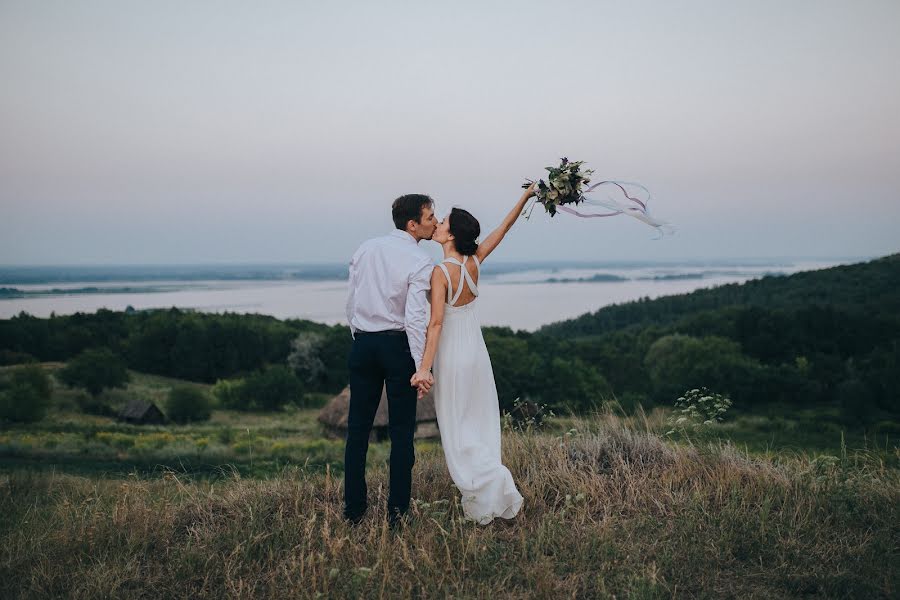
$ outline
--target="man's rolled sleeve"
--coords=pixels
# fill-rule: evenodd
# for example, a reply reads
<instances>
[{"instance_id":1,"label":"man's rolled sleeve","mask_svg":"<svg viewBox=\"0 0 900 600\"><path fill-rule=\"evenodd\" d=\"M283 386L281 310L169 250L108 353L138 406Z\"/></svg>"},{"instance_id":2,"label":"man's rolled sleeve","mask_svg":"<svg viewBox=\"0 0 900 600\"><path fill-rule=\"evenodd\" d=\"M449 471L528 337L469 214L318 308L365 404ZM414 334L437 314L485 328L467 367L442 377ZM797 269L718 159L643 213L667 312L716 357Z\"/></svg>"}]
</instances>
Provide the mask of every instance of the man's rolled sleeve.
<instances>
[{"instance_id":1,"label":"man's rolled sleeve","mask_svg":"<svg viewBox=\"0 0 900 600\"><path fill-rule=\"evenodd\" d=\"M430 259L424 258L410 278L405 311L405 328L411 352L417 370L420 368L425 346L425 338L430 312L428 307L427 296L430 286L431 273L433 269Z\"/></svg>"}]
</instances>

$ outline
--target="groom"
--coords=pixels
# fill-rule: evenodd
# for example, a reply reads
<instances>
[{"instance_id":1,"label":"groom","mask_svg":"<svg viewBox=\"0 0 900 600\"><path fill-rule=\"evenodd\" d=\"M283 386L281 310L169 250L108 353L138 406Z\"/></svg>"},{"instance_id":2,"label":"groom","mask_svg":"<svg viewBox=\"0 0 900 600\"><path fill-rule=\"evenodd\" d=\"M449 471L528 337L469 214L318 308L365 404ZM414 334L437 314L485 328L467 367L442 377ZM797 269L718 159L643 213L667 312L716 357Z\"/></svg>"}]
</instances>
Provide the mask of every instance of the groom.
<instances>
[{"instance_id":1,"label":"groom","mask_svg":"<svg viewBox=\"0 0 900 600\"><path fill-rule=\"evenodd\" d=\"M416 421L417 389L409 383L421 363L429 314L427 299L433 263L429 256L417 246L419 241L431 239L436 226L432 200L428 195L412 194L398 197L392 205L392 215L396 230L385 236L368 240L359 247L350 261L349 290L346 312L353 339L349 360L350 378L350 400L345 454L344 515L351 523L359 523L367 508L367 491L365 469L369 436L384 386L387 392L391 446L389 494L387 503L388 519L392 527L408 509L410 501L412 468L415 461L413 443ZM418 382L426 390L433 380Z\"/></svg>"}]
</instances>

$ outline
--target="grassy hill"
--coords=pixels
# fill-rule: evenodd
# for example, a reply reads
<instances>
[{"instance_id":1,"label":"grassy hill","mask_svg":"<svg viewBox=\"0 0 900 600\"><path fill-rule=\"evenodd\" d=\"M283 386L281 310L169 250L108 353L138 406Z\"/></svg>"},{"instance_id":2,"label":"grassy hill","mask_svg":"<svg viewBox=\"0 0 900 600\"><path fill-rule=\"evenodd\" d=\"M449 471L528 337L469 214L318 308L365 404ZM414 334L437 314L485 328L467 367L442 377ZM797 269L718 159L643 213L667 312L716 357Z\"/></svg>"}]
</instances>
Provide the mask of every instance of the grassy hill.
<instances>
[{"instance_id":1,"label":"grassy hill","mask_svg":"<svg viewBox=\"0 0 900 600\"><path fill-rule=\"evenodd\" d=\"M847 597L890 598L900 584L900 559L895 541L900 533L900 454L895 446L834 445L834 451L746 451L724 440L746 434L761 423L727 422L707 434L720 439L704 441L664 437L666 411L659 411L627 417L603 412L584 417L556 417L539 430L504 429L503 456L525 498L524 510L513 522L497 521L483 528L465 520L438 443L417 440L412 509L408 526L396 534L383 526L389 444L372 443L369 454L370 514L360 527L350 528L342 519L342 441L323 438L312 409L260 414L217 410L209 422L188 425L134 426L69 411L57 412L40 422L0 430L0 598L278 597L323 598L431 597L553 598L564 597ZM129 388L106 393L162 396L180 380L132 372Z\"/></svg>"},{"instance_id":2,"label":"grassy hill","mask_svg":"<svg viewBox=\"0 0 900 600\"><path fill-rule=\"evenodd\" d=\"M503 429L503 457L526 501L517 519L478 526L465 520L438 442L417 440L411 520L397 533L384 525L389 444L372 443L369 454L370 515L353 529L341 519L343 441L325 438L310 408L258 414L216 409L208 422L183 425L133 426L78 411L78 393L53 382L52 410L42 421L0 428L0 598L157 598L289 597L308 598L446 597L485 598L705 597L776 598L892 598L900 585L900 459L891 402L897 391L898 257L613 307L531 334L489 330L486 334L502 398L541 391L545 400L575 400L581 413L552 417L538 430ZM51 320L19 319L4 324L10 351L62 360L99 341L166 376L132 370L127 388L103 392L103 401L114 407L134 397L163 402L171 388L185 384L207 390L216 373L248 372L260 347L281 362L284 345L308 325L253 317L184 315L174 312L139 318L110 312ZM670 401L650 411L613 412L605 393L641 398L683 373L708 381L733 381L787 398L780 403L752 404L694 437L665 435ZM855 404L878 391L877 426L846 426ZM323 363L344 358L342 330L321 328ZM661 353L665 341L677 350L680 342L694 354ZM217 359L214 370L205 370L207 348ZM171 374L206 373L193 382ZM42 363L52 375L64 363ZM158 357L184 359L175 368ZM247 356L226 352L237 343ZM810 393L802 399L790 396L795 389Z\"/></svg>"},{"instance_id":3,"label":"grassy hill","mask_svg":"<svg viewBox=\"0 0 900 600\"><path fill-rule=\"evenodd\" d=\"M351 529L341 518L342 479L332 473L289 466L271 478L249 480L236 476L219 480L196 479L174 471L160 478L90 478L21 472L0 475L0 594L3 598L66 597L93 598L212 598L237 597L358 598L400 597L535 598L594 597L894 598L900 585L900 472L865 452L846 452L833 456L782 455L769 459L747 456L729 445L671 445L631 422L604 415L573 421L562 434L506 431L503 456L525 498L523 510L513 522L497 521L484 527L465 521L439 447L419 448L414 472L412 520L396 534L384 526L387 478L384 456L369 470L370 512L362 525Z\"/></svg>"}]
</instances>

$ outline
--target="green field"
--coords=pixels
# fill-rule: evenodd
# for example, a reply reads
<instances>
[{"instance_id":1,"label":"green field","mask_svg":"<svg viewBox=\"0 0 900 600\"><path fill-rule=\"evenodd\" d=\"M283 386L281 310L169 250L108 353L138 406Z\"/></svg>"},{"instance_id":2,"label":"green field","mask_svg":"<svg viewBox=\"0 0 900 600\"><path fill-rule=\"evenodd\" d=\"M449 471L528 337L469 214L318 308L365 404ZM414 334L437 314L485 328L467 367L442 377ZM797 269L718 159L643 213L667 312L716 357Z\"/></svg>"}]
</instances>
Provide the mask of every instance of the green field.
<instances>
[{"instance_id":1,"label":"green field","mask_svg":"<svg viewBox=\"0 0 900 600\"><path fill-rule=\"evenodd\" d=\"M319 409L291 409L275 413L250 413L216 409L209 421L185 425L129 425L108 416L86 415L79 411L73 399L78 392L61 385L53 378L53 409L42 421L25 425L8 425L0 430L0 472L21 470L65 472L82 475L151 477L173 472L199 477L246 476L264 477L280 473L284 467L302 465L308 469L342 471L344 441L329 436L316 419ZM898 435L845 428L837 411L809 410L792 412L785 406L782 412L758 415L734 415L709 430L701 440L729 442L749 453L767 456L798 454L837 456L848 451L863 451L879 457L889 465L897 466ZM166 396L173 386L192 386L208 390L208 385L131 371L128 387L104 391L101 398L113 408L123 405L130 397L149 400L164 408ZM668 429L666 421L668 411L659 407L648 413L618 414L615 418L631 427L663 436ZM560 435L580 418L561 416L550 419L543 427L544 434ZM373 443L370 447L370 461L387 461L389 444ZM439 441L418 440L419 451L439 450ZM60 363L46 363L42 366L51 374L62 368ZM322 406L329 397L318 393L312 404ZM611 409L601 409L604 415L617 414ZM673 441L694 442L677 437Z\"/></svg>"},{"instance_id":2,"label":"green field","mask_svg":"<svg viewBox=\"0 0 900 600\"><path fill-rule=\"evenodd\" d=\"M54 379L53 410L41 421L25 425L11 425L0 431L0 471L19 470L68 472L83 475L119 477L133 475L152 478L173 471L196 476L219 477L238 473L244 476L264 476L279 472L287 465L303 465L310 468L340 467L343 461L343 441L326 437L316 418L319 409L298 409L275 413L245 413L234 411L216 410L209 421L186 425L129 425L108 416L87 415L78 411L72 398L77 392L61 386ZM166 395L173 386L188 385L206 389L211 386L131 371L131 380L126 388L104 391L101 398L114 408L123 405L129 397L149 400L164 408ZM373 461L387 456L385 447L375 444L372 449ZM45 363L44 368L53 373L62 365Z\"/></svg>"},{"instance_id":3,"label":"green field","mask_svg":"<svg viewBox=\"0 0 900 600\"><path fill-rule=\"evenodd\" d=\"M695 439L666 437L666 410L625 415L608 408L593 415L551 418L540 430L504 430L504 459L526 500L516 520L479 526L465 520L438 441L417 441L411 519L405 528L393 533L384 524L389 443L371 443L369 456L370 512L361 526L352 529L341 519L343 441L325 437L314 408L262 414L217 410L208 422L187 425L135 426L76 412L71 391L54 383L53 410L41 421L0 430L0 597L173 598L272 597L329 598L424 597L558 598L563 597L893 597L900 586L900 454L895 439L833 428L827 413L735 415ZM163 401L171 387L187 382L135 373L126 389L103 392L112 405L133 396Z\"/></svg>"}]
</instances>

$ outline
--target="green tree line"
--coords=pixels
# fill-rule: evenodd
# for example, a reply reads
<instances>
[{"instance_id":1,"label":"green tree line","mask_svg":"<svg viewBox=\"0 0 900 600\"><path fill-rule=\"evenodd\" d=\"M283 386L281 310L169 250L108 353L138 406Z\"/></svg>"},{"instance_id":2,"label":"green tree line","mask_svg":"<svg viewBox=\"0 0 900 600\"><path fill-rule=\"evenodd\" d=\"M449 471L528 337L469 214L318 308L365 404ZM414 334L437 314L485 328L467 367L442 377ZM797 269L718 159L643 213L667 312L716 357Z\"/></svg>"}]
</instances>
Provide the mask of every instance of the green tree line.
<instances>
[{"instance_id":1,"label":"green tree line","mask_svg":"<svg viewBox=\"0 0 900 600\"><path fill-rule=\"evenodd\" d=\"M558 410L583 411L615 397L625 408L656 403L669 404L687 389L704 386L733 398L736 410L752 410L775 403L799 406L837 405L850 418L860 421L898 416L900 406L900 254L873 261L699 290L692 293L615 305L529 333L496 327L484 328L502 408L510 408L517 398L529 398ZM10 364L30 360L65 361L90 348L105 348L122 358L130 369L208 383L245 376L276 365L288 365L307 391L337 393L348 381L347 358L352 340L348 328L258 315L196 313L174 309L129 313L108 311L40 319L24 314L0 322L0 361Z\"/></svg>"}]
</instances>

